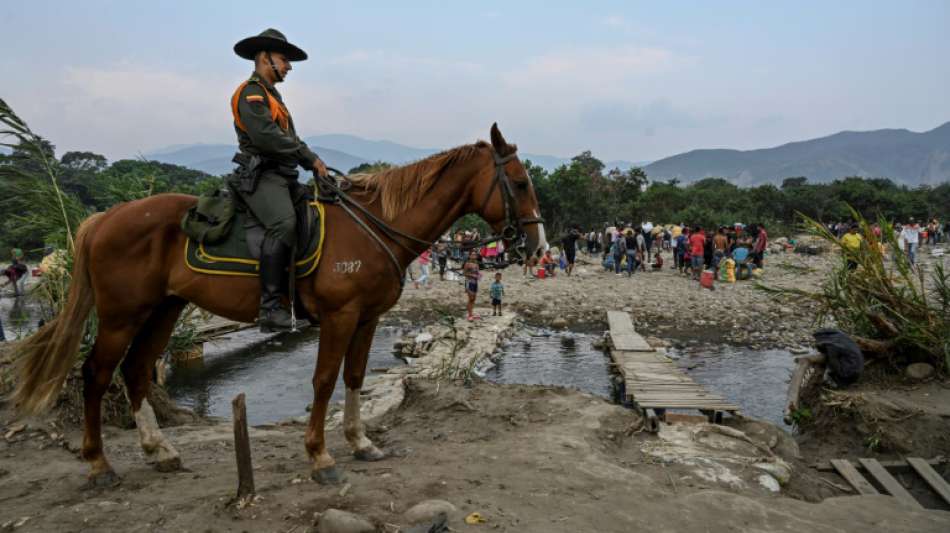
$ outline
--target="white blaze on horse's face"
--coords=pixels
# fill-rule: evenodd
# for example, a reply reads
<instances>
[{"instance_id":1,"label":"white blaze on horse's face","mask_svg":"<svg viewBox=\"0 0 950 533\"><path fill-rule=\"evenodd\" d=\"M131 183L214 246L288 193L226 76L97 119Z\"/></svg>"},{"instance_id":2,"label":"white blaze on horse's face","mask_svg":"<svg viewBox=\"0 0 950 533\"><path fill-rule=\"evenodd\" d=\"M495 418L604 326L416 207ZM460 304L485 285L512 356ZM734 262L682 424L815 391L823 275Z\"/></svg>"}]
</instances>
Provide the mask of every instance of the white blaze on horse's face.
<instances>
[{"instance_id":1,"label":"white blaze on horse's face","mask_svg":"<svg viewBox=\"0 0 950 533\"><path fill-rule=\"evenodd\" d=\"M527 254L526 259L535 255L539 249L544 250L547 246L546 235L543 223L539 222L524 226L524 230L527 236L525 253ZM540 219L540 214L537 208L532 210L531 214L534 219Z\"/></svg>"},{"instance_id":2,"label":"white blaze on horse's face","mask_svg":"<svg viewBox=\"0 0 950 533\"><path fill-rule=\"evenodd\" d=\"M537 224L538 240L538 245L531 252L532 255L536 253L540 249L547 249L547 244L545 230L542 223Z\"/></svg>"}]
</instances>

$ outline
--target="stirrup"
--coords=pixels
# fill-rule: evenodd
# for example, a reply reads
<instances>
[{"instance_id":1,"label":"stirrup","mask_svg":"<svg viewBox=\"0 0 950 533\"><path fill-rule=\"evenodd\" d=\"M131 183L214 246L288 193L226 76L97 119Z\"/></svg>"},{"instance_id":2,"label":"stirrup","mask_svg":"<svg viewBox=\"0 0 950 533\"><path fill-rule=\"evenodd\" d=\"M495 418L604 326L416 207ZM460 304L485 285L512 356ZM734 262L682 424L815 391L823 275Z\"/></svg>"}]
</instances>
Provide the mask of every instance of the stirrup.
<instances>
[{"instance_id":1,"label":"stirrup","mask_svg":"<svg viewBox=\"0 0 950 533\"><path fill-rule=\"evenodd\" d=\"M282 308L261 310L259 315L258 324L261 332L268 333L290 331L294 331L294 321L293 316L288 313ZM286 321L280 320L282 314L287 314ZM275 314L279 318L275 321Z\"/></svg>"}]
</instances>

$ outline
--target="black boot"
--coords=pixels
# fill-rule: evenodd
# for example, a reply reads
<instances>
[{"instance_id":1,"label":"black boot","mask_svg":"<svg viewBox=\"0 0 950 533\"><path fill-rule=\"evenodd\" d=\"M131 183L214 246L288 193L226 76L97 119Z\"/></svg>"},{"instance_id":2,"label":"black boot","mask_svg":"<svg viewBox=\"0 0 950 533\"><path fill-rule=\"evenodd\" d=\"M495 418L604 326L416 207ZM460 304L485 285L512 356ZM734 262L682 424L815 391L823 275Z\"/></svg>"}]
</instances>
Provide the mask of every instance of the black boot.
<instances>
[{"instance_id":1,"label":"black boot","mask_svg":"<svg viewBox=\"0 0 950 533\"><path fill-rule=\"evenodd\" d=\"M259 323L261 332L268 332L287 331L292 329L292 322L291 315L283 306L281 300L283 289L284 272L289 264L289 249L280 242L266 237L263 243L260 264L261 296Z\"/></svg>"}]
</instances>

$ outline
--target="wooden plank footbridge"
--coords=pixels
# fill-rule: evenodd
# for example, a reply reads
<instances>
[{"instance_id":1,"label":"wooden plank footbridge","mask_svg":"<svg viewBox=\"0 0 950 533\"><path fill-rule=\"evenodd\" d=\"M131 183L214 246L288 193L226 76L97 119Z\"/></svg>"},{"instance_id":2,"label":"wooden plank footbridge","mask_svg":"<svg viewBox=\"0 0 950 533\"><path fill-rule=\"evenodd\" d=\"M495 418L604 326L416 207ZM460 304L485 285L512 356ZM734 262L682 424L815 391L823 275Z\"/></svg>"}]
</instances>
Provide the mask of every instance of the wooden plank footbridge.
<instances>
[{"instance_id":1,"label":"wooden plank footbridge","mask_svg":"<svg viewBox=\"0 0 950 533\"><path fill-rule=\"evenodd\" d=\"M608 318L610 341L610 353L614 366L623 378L622 394L625 402L642 411L645 417L647 430L656 433L659 429L659 421L664 418L667 409L690 410L699 410L713 423L721 422L723 413L735 414L740 410L737 406L710 392L687 375L665 354L665 350L652 348L635 330L628 313L620 311L608 311Z\"/></svg>"}]
</instances>

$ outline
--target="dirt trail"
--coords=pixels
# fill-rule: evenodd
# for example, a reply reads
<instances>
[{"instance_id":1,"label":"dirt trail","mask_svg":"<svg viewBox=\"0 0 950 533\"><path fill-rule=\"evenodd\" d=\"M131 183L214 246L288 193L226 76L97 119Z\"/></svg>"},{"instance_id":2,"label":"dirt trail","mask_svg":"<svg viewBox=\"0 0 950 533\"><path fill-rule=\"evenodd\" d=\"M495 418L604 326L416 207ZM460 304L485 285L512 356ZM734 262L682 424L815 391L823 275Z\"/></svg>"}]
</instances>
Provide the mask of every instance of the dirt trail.
<instances>
[{"instance_id":1,"label":"dirt trail","mask_svg":"<svg viewBox=\"0 0 950 533\"><path fill-rule=\"evenodd\" d=\"M950 512L908 510L889 496L833 498L818 504L774 496L755 484L740 488L698 478L689 466L659 461L641 451L657 437L627 430L638 427L637 414L586 394L549 387L476 384L470 388L450 383L412 382L402 406L377 421L370 435L396 455L376 464L354 462L338 429L329 435L330 449L346 471L348 486L324 487L309 481L309 466L303 448L303 425L259 427L251 434L259 501L240 510L230 502L237 483L229 424L169 428L166 432L180 451L188 471L162 475L144 464L134 431L107 429L107 450L123 482L115 489L82 491L85 467L71 451L49 446L49 439L28 428L9 442L1 441L0 524L26 520L16 531L306 531L313 526L315 514L330 508L346 509L369 518L384 532L407 526L403 513L421 500L436 498L452 502L460 511L451 524L455 531L569 532L682 531L947 531L950 527ZM476 510L488 520L484 525L464 525L460 517ZM81 436L71 431L66 438L74 448Z\"/></svg>"}]
</instances>

